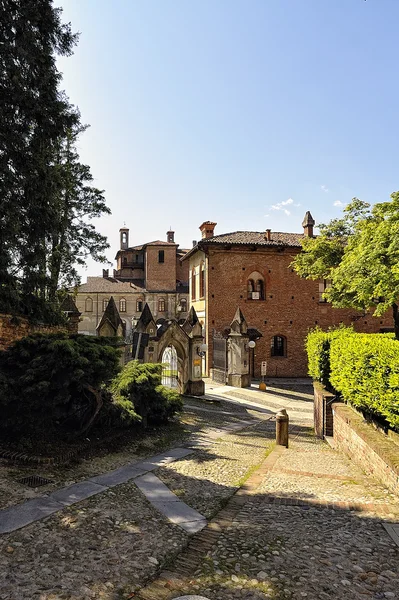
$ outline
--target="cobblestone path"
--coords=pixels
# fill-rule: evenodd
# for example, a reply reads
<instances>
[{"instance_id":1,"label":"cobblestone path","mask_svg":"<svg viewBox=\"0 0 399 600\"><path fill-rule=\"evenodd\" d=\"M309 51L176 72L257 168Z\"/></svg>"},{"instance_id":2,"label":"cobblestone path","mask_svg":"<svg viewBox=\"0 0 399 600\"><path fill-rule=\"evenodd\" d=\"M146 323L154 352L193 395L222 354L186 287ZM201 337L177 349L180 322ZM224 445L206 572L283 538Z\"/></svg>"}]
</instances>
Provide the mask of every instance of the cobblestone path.
<instances>
[{"instance_id":1,"label":"cobblestone path","mask_svg":"<svg viewBox=\"0 0 399 600\"><path fill-rule=\"evenodd\" d=\"M372 599L399 598L399 549L381 524L399 521L399 501L374 480L367 477L347 459L313 437L309 424L309 412L300 410L312 407L306 386L278 389L266 399L257 391L235 391L245 396L242 405L239 398L225 395L217 405L189 399L183 417L191 434L195 453L152 471L185 503L210 519L206 528L192 536L169 521L151 505L133 482L124 483L12 533L0 536L0 600L87 600L91 598L107 600L167 600L190 593L204 596L212 600L249 599ZM269 407L293 402L297 401L289 449L273 449L275 423ZM242 419L254 423L244 429L227 434L221 427L235 427ZM84 465L85 478L104 470L96 463ZM115 468L132 457L113 456L107 461ZM263 407L261 413L244 406L248 393L252 402Z\"/></svg>"}]
</instances>

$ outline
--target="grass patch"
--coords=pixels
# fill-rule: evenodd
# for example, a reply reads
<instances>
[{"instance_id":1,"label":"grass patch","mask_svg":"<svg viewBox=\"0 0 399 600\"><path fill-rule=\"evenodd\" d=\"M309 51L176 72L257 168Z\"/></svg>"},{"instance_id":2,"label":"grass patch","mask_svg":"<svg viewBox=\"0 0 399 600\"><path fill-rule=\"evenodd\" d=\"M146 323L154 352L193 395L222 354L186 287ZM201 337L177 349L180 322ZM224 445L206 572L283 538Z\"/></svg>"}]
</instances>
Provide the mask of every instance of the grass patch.
<instances>
[{"instance_id":1,"label":"grass patch","mask_svg":"<svg viewBox=\"0 0 399 600\"><path fill-rule=\"evenodd\" d=\"M251 476L254 472L256 472L267 457L273 450L275 447L275 442L272 442L265 452L264 453L261 460L256 464L250 467L247 471L237 482L233 484L236 488L237 487L241 488Z\"/></svg>"}]
</instances>

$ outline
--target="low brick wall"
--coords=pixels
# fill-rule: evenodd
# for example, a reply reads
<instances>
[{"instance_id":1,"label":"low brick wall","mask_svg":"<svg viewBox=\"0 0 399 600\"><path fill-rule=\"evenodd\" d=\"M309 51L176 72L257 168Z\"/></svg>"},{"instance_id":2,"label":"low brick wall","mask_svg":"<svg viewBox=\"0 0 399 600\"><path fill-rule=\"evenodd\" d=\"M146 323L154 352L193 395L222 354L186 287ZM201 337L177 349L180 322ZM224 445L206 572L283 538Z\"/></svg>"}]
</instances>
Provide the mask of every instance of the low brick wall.
<instances>
[{"instance_id":1,"label":"low brick wall","mask_svg":"<svg viewBox=\"0 0 399 600\"><path fill-rule=\"evenodd\" d=\"M399 495L399 446L390 438L366 422L363 417L347 405L334 402L332 406L333 418L333 437L336 448L346 454L360 466L364 471L373 475L395 494Z\"/></svg>"},{"instance_id":2,"label":"low brick wall","mask_svg":"<svg viewBox=\"0 0 399 600\"><path fill-rule=\"evenodd\" d=\"M314 390L314 426L316 435L322 439L326 436L333 436L333 424L332 403L335 397L335 395L328 391L326 389L320 382L315 381L313 384Z\"/></svg>"},{"instance_id":3,"label":"low brick wall","mask_svg":"<svg viewBox=\"0 0 399 600\"><path fill-rule=\"evenodd\" d=\"M14 317L8 314L0 314L0 350L5 350L14 342L33 333L39 332L48 333L62 332L73 333L78 333L78 319L73 319L65 326L55 326L33 325L25 318L21 317Z\"/></svg>"}]
</instances>

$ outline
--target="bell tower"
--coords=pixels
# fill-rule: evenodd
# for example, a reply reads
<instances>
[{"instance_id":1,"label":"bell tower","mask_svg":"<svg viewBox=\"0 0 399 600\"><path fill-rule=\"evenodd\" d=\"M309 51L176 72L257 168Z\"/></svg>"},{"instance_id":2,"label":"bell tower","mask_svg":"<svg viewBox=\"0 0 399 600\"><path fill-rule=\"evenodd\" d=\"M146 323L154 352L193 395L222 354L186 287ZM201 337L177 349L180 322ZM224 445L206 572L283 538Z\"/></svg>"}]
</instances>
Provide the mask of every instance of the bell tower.
<instances>
[{"instance_id":1,"label":"bell tower","mask_svg":"<svg viewBox=\"0 0 399 600\"><path fill-rule=\"evenodd\" d=\"M129 229L125 227L124 227L120 229L120 250L124 250L128 249L129 245Z\"/></svg>"}]
</instances>

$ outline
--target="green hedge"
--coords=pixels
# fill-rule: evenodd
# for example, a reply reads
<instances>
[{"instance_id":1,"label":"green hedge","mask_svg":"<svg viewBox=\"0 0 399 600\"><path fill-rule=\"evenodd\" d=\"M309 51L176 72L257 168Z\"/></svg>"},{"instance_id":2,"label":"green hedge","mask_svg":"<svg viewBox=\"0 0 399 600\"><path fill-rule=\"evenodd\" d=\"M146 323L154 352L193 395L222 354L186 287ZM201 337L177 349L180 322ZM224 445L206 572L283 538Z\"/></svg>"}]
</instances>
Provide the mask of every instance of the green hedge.
<instances>
[{"instance_id":1,"label":"green hedge","mask_svg":"<svg viewBox=\"0 0 399 600\"><path fill-rule=\"evenodd\" d=\"M388 334L361 334L345 329L338 329L327 332L316 330L309 334L306 341L309 363L309 372L312 377L333 388L342 395L343 400L371 416L384 419L394 430L399 431L399 342L392 336Z\"/></svg>"},{"instance_id":2,"label":"green hedge","mask_svg":"<svg viewBox=\"0 0 399 600\"><path fill-rule=\"evenodd\" d=\"M309 333L305 341L305 346L308 357L308 372L312 379L322 382L326 387L330 387L330 347L332 340L338 337L346 336L353 333L353 328L341 326L335 329L331 329L326 332L317 327Z\"/></svg>"}]
</instances>

